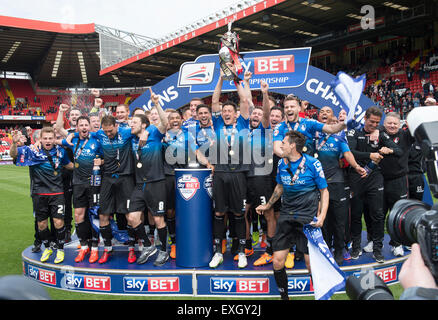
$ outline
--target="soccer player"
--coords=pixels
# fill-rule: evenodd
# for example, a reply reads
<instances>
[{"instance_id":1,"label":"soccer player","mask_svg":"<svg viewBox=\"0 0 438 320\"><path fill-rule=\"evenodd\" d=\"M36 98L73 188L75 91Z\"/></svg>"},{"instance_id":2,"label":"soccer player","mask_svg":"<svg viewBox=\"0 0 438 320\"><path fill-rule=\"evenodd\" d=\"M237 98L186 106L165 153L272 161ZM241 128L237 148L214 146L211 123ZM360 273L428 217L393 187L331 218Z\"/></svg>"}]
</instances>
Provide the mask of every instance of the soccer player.
<instances>
[{"instance_id":1,"label":"soccer player","mask_svg":"<svg viewBox=\"0 0 438 320\"><path fill-rule=\"evenodd\" d=\"M112 232L110 222L110 215L115 214L126 215L128 212L130 197L135 184L134 181L134 165L131 150L131 141L133 137L130 128L120 128L116 122L116 119L112 115L107 115L102 118L101 124L103 128L98 131L90 135L101 143L103 151L103 159L96 159L95 164L100 166L103 165L103 171L100 195L100 210L99 215L100 233L104 241L105 248L101 257L98 262L102 264L107 262L112 251ZM129 256L128 260L134 259L135 255L133 248L130 248ZM144 136L142 141L147 140Z\"/></svg>"},{"instance_id":2,"label":"soccer player","mask_svg":"<svg viewBox=\"0 0 438 320\"><path fill-rule=\"evenodd\" d=\"M307 239L303 232L303 226L309 223L315 227L322 227L326 216L329 202L329 194L321 163L316 159L302 152L306 141L304 135L296 131L290 131L286 133L281 147L284 158L279 161L277 176L277 184L271 197L267 203L257 207L256 211L260 214L270 209L278 199L282 197L281 209L273 242L273 261L274 277L282 299L288 299L288 282L285 267L286 258L292 245L296 244L298 250L304 253L304 257L307 268L310 272L310 263L308 254ZM317 222L313 221L316 216Z\"/></svg>"},{"instance_id":3,"label":"soccer player","mask_svg":"<svg viewBox=\"0 0 438 320\"><path fill-rule=\"evenodd\" d=\"M328 186L328 190L330 194L330 198L328 210L323 229L324 238L329 247L334 249L334 257L337 264L342 266L343 260L343 250L345 242L345 233L349 210L349 194L346 193L345 186L344 174L339 165L339 159L342 155L354 170L362 177L366 177L366 171L361 167L357 163L347 144L346 140L338 135L333 135L317 132L315 142L315 155L322 165ZM318 116L318 120L322 123L336 123L337 121L330 107L325 106L320 109Z\"/></svg>"},{"instance_id":4,"label":"soccer player","mask_svg":"<svg viewBox=\"0 0 438 320\"><path fill-rule=\"evenodd\" d=\"M136 185L130 198L128 220L129 225L133 228L135 235L144 243L144 247L137 261L138 264L143 264L156 252L156 248L152 246L145 232L144 225L141 221L142 212L145 216L149 210L153 216L155 224L161 244L161 247L154 263L155 266L163 266L169 258L167 250L167 226L164 218L166 211L165 200L166 202L166 184L162 151L162 140L166 132L168 121L159 103L159 98L151 91L151 100L155 105L160 118L160 123L156 126L149 123L146 116L142 115L137 115L133 117L131 127L131 133L136 136L132 141L132 150L135 160L135 177ZM140 145L141 137L146 134L147 141L145 145Z\"/></svg>"},{"instance_id":5,"label":"soccer player","mask_svg":"<svg viewBox=\"0 0 438 320\"><path fill-rule=\"evenodd\" d=\"M175 193L176 189L175 184L175 169L180 168L187 168L193 164L197 165L196 160L196 154L195 139L191 132L182 129L182 118L179 112L175 110L171 110L168 116L168 129L163 139L164 165L164 170L166 178L166 209L167 225L169 230L169 234L171 242L170 258L176 259L176 244L175 221Z\"/></svg>"},{"instance_id":6,"label":"soccer player","mask_svg":"<svg viewBox=\"0 0 438 320\"><path fill-rule=\"evenodd\" d=\"M68 158L65 151L61 148L55 145L55 133L53 127L44 127L41 131L41 151L36 151L27 146L17 148L17 145L19 137L16 132L13 135L13 142L10 151L11 157L16 161L16 165L30 165L31 189L32 199L38 226L39 238L45 246L40 262L47 262L53 251L49 244L51 234L48 228L48 219L52 217L56 231L57 249L56 257L54 263L58 264L64 261L64 246L66 229L64 223L65 200L64 199L64 188L61 173L61 168L65 167L70 170L73 170L73 165Z\"/></svg>"},{"instance_id":7,"label":"soccer player","mask_svg":"<svg viewBox=\"0 0 438 320\"><path fill-rule=\"evenodd\" d=\"M90 124L90 132L96 132L101 128L100 119L99 115L96 113L91 113L89 114Z\"/></svg>"},{"instance_id":8,"label":"soccer player","mask_svg":"<svg viewBox=\"0 0 438 320\"><path fill-rule=\"evenodd\" d=\"M324 124L312 119L300 118L299 115L301 109L300 100L291 94L284 99L284 105L285 121L281 122L274 130L274 153L282 159L282 155L281 146L286 132L293 130L303 133L307 138L305 147L303 152L313 155L313 140L317 131L329 134L333 134L343 130L346 126L344 122L340 122L336 124Z\"/></svg>"},{"instance_id":9,"label":"soccer player","mask_svg":"<svg viewBox=\"0 0 438 320\"><path fill-rule=\"evenodd\" d=\"M371 230L367 230L371 235L371 239L373 242L373 257L379 263L384 263L384 258L382 252L384 233L384 225L385 215L383 211L383 205L384 185L382 173L378 165L381 160L386 156L390 154L401 156L402 151L390 138L386 133L380 132L377 140L371 139L370 134L376 131L382 116L382 111L377 107L373 106L368 108L365 114L365 123L363 128L359 130L350 130L347 135L349 147L359 165L369 171L368 176L364 179L356 172L350 169L350 185L353 196L351 200L351 232L352 246L351 259L358 259L362 252L361 245L362 223L362 202L366 202L369 210L371 225Z\"/></svg>"},{"instance_id":10,"label":"soccer player","mask_svg":"<svg viewBox=\"0 0 438 320\"><path fill-rule=\"evenodd\" d=\"M72 141L73 146L69 144L63 139L63 145L72 149L74 157L73 184L73 200L75 223L76 230L81 246L75 262L82 262L86 255L90 253L90 243L91 245L91 254L89 260L90 263L95 263L98 259L98 239L92 237L92 227L86 213L87 208L99 203L99 190L91 186L90 180L92 175L94 163L94 159L103 157L103 154L100 142L94 138L90 136L90 119L86 116L80 116L77 121L78 138L74 138Z\"/></svg>"},{"instance_id":11,"label":"soccer player","mask_svg":"<svg viewBox=\"0 0 438 320\"><path fill-rule=\"evenodd\" d=\"M255 221L254 228L257 229L258 216L254 209L261 204L265 204L272 194L274 189L272 178L273 159L272 136L270 129L270 100L268 94L269 85L263 81L261 83L261 89L263 97L263 108L255 107L252 112L250 118L250 128L251 150L252 154L251 161L251 165L247 175L248 195L247 203L250 207L248 212ZM253 263L256 266L264 265L272 262L272 239L275 233L276 223L276 219L274 213L274 208L264 211L263 215L266 220L267 226L267 248L265 253ZM258 232L258 230L253 230L253 232Z\"/></svg>"},{"instance_id":12,"label":"soccer player","mask_svg":"<svg viewBox=\"0 0 438 320\"><path fill-rule=\"evenodd\" d=\"M64 220L66 227L66 242L70 242L71 238L71 233L73 217L72 206L73 187L72 186L73 173L71 170L67 170L63 169L61 174L63 179L64 187L65 211ZM82 114L81 110L75 107L70 110L68 117L69 128L64 130L64 116L70 108L70 106L66 104L60 104L59 109L58 116L55 125L54 124L55 131L59 133L62 137L66 137L68 134L76 132L77 120ZM67 155L72 163L74 161L72 152L70 149L66 149Z\"/></svg>"},{"instance_id":13,"label":"soccer player","mask_svg":"<svg viewBox=\"0 0 438 320\"><path fill-rule=\"evenodd\" d=\"M187 128L194 123L196 123L197 117L197 106L201 104L204 104L203 100L200 98L194 97L196 98L192 98L189 104L190 116L190 118L188 119L183 121L182 126L183 128Z\"/></svg>"},{"instance_id":14,"label":"soccer player","mask_svg":"<svg viewBox=\"0 0 438 320\"><path fill-rule=\"evenodd\" d=\"M223 262L222 245L222 241L224 237L225 229L224 217L226 212L232 212L234 215L235 234L239 240L238 259L238 268L245 268L247 265L247 259L245 255L244 250L246 239L246 224L244 215L245 211L246 197L247 190L246 185L246 173L249 169L250 158L248 138L249 132L249 105L248 98L239 83L237 87L240 99L240 116L237 116L237 106L234 102L228 101L223 104L221 112L221 116L216 116L212 118L216 136L214 156L210 153L210 162L215 165L215 169L213 177L213 197L215 205L215 214L213 218L214 255L208 266L215 268ZM212 109L213 113L220 111L219 98L223 83L222 71L212 98Z\"/></svg>"},{"instance_id":15,"label":"soccer player","mask_svg":"<svg viewBox=\"0 0 438 320\"><path fill-rule=\"evenodd\" d=\"M116 122L118 123L119 127L129 127L129 121L128 123L129 113L129 106L125 104L119 104L116 108Z\"/></svg>"}]
</instances>

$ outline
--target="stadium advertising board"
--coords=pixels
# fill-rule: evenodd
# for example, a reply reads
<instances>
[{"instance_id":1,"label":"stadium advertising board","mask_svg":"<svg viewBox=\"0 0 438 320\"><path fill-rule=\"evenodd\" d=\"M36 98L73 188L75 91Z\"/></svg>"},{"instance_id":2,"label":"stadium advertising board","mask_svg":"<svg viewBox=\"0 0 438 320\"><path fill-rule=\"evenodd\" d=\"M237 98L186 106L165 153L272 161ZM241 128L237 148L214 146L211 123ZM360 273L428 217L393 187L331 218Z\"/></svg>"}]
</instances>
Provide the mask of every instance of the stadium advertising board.
<instances>
[{"instance_id":1,"label":"stadium advertising board","mask_svg":"<svg viewBox=\"0 0 438 320\"><path fill-rule=\"evenodd\" d=\"M250 84L251 90L259 90L261 80L268 82L270 87L269 91L273 93L288 94L293 94L319 108L329 106L337 114L343 106L333 92L331 85L336 76L308 64L312 48L295 48L290 49L259 51L242 53L243 57L241 61L244 71L251 71L253 75ZM172 108L179 108L189 103L192 98L211 96L214 90L220 73L219 55L200 55L195 61L182 64L179 71L154 85L151 90L159 96L163 109ZM131 113L135 108L142 108L149 111L153 106L148 89L143 94L130 104ZM357 108L356 119L362 122L366 110L374 104L369 98L362 94ZM221 92L230 92L236 90L233 81L225 81ZM239 76L243 79L243 73Z\"/></svg>"}]
</instances>

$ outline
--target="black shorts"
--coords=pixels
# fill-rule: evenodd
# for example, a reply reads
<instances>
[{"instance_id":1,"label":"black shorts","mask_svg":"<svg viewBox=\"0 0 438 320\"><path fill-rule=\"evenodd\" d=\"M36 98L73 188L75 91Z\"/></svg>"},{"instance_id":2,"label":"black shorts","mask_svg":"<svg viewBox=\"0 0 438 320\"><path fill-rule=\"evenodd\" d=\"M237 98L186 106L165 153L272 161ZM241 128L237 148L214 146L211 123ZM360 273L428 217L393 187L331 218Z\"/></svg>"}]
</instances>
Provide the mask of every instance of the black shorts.
<instances>
[{"instance_id":1,"label":"black shorts","mask_svg":"<svg viewBox=\"0 0 438 320\"><path fill-rule=\"evenodd\" d=\"M94 205L98 205L100 197L100 188L91 186L88 182L85 184L73 185L73 204L74 208L85 208L90 207Z\"/></svg>"},{"instance_id":2,"label":"black shorts","mask_svg":"<svg viewBox=\"0 0 438 320\"><path fill-rule=\"evenodd\" d=\"M251 205L254 209L259 205L263 205L267 203L272 195L274 188L272 181L272 179L270 175L266 176L255 176L247 178L247 203Z\"/></svg>"},{"instance_id":3,"label":"black shorts","mask_svg":"<svg viewBox=\"0 0 438 320\"><path fill-rule=\"evenodd\" d=\"M166 203L166 210L171 210L175 209L175 193L176 189L175 180L175 176L167 175L166 176Z\"/></svg>"},{"instance_id":4,"label":"black shorts","mask_svg":"<svg viewBox=\"0 0 438 320\"><path fill-rule=\"evenodd\" d=\"M143 212L147 215L147 208L151 212L153 216L161 216L165 214L166 206L165 207L166 191L166 180L159 180L161 181L150 182L143 184L137 184L135 187L130 200L129 207L129 212L134 212L139 211Z\"/></svg>"},{"instance_id":5,"label":"black shorts","mask_svg":"<svg viewBox=\"0 0 438 320\"><path fill-rule=\"evenodd\" d=\"M63 193L58 195L33 195L32 198L33 205L33 209L35 213L35 217L38 222L44 221L50 217L58 219L64 219L65 211L65 199Z\"/></svg>"},{"instance_id":6,"label":"black shorts","mask_svg":"<svg viewBox=\"0 0 438 320\"><path fill-rule=\"evenodd\" d=\"M102 179L100 194L100 214L108 215L114 213L125 214L129 212L128 210L129 202L132 192L134 188L134 177L129 175L121 176L117 178L112 177L104 175Z\"/></svg>"},{"instance_id":7,"label":"black shorts","mask_svg":"<svg viewBox=\"0 0 438 320\"><path fill-rule=\"evenodd\" d=\"M296 245L296 250L305 254L308 254L308 249L307 244L308 240L303 231L304 224L295 220L290 216L285 215L281 214L277 222L276 231L275 235L273 238L272 243L273 251L279 251L289 249L294 245Z\"/></svg>"},{"instance_id":8,"label":"black shorts","mask_svg":"<svg viewBox=\"0 0 438 320\"><path fill-rule=\"evenodd\" d=\"M215 212L231 212L239 214L244 214L245 210L247 189L246 180L246 176L244 172L215 172L213 176L213 192L214 208Z\"/></svg>"}]
</instances>

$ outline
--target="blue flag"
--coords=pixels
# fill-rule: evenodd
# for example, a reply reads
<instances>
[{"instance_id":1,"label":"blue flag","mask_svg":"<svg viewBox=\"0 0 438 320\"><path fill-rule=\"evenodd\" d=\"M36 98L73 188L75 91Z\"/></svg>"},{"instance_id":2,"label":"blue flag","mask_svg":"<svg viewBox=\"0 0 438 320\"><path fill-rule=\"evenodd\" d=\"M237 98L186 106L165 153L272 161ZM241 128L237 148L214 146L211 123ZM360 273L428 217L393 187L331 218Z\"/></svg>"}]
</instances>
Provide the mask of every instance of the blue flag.
<instances>
[{"instance_id":1,"label":"blue flag","mask_svg":"<svg viewBox=\"0 0 438 320\"><path fill-rule=\"evenodd\" d=\"M348 128L354 128L357 124L354 118L356 112L356 108L358 104L365 86L366 80L366 74L363 75L354 79L344 72L340 71L336 76L334 80L331 85L335 94L346 108L347 116L347 120L346 118Z\"/></svg>"},{"instance_id":2,"label":"blue flag","mask_svg":"<svg viewBox=\"0 0 438 320\"><path fill-rule=\"evenodd\" d=\"M335 261L331 252L324 240L321 229L307 224L302 228L308 240L309 257L313 283L315 299L320 300L328 300L335 292L345 288L345 274L339 267Z\"/></svg>"}]
</instances>

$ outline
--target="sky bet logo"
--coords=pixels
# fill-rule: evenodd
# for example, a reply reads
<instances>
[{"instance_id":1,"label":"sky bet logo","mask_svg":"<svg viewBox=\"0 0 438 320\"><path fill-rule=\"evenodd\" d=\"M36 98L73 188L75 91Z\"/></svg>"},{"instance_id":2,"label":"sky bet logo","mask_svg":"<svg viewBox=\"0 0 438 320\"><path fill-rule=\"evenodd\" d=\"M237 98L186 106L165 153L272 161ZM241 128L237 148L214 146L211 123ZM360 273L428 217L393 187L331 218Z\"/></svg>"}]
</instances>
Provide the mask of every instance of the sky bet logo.
<instances>
[{"instance_id":1,"label":"sky bet logo","mask_svg":"<svg viewBox=\"0 0 438 320\"><path fill-rule=\"evenodd\" d=\"M111 291L111 282L110 277L94 276L81 275L73 274L65 274L65 286L70 289L80 289L98 291Z\"/></svg>"},{"instance_id":2,"label":"sky bet logo","mask_svg":"<svg viewBox=\"0 0 438 320\"><path fill-rule=\"evenodd\" d=\"M29 265L28 268L28 275L34 279L46 284L55 285L56 285L56 274L54 271L50 271L42 269Z\"/></svg>"},{"instance_id":3,"label":"sky bet logo","mask_svg":"<svg viewBox=\"0 0 438 320\"><path fill-rule=\"evenodd\" d=\"M179 281L178 277L142 277L123 277L124 292L136 293L141 292L179 292L180 290Z\"/></svg>"},{"instance_id":4,"label":"sky bet logo","mask_svg":"<svg viewBox=\"0 0 438 320\"><path fill-rule=\"evenodd\" d=\"M274 56L264 57L266 56L254 58L254 72L256 75L261 74L272 74L287 73L291 73L295 72L295 68L294 55L285 55L281 56Z\"/></svg>"},{"instance_id":5,"label":"sky bet logo","mask_svg":"<svg viewBox=\"0 0 438 320\"><path fill-rule=\"evenodd\" d=\"M252 293L256 294L261 293L269 293L269 279L267 278L214 278L214 277L210 279L210 291L213 293Z\"/></svg>"},{"instance_id":6,"label":"sky bet logo","mask_svg":"<svg viewBox=\"0 0 438 320\"><path fill-rule=\"evenodd\" d=\"M310 277L288 277L288 292L293 293L291 292L306 293L310 293L314 291L313 285L311 280Z\"/></svg>"}]
</instances>

